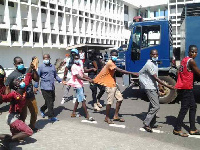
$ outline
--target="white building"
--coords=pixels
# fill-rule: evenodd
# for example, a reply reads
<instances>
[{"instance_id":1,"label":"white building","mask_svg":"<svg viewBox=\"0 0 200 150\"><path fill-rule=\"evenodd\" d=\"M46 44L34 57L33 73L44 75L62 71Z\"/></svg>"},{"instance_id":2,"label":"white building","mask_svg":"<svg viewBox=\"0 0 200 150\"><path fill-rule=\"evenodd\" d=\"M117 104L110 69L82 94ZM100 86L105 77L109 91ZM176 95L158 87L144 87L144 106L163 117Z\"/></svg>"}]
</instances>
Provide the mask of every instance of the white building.
<instances>
[{"instance_id":1,"label":"white building","mask_svg":"<svg viewBox=\"0 0 200 150\"><path fill-rule=\"evenodd\" d=\"M43 53L49 53L52 58L51 62L55 62L55 59L65 57L67 47L83 43L95 43L112 45L117 47L126 42L130 36L124 33L124 20L129 21L129 18L133 18L136 14L136 7L127 3L122 0L0 0L0 55L1 59L0 64L6 68L13 68L13 58L16 56L20 56L24 59L25 66L29 66L32 56L37 56L41 61ZM129 4L129 10L128 14L124 15L124 4Z\"/></svg>"}]
</instances>

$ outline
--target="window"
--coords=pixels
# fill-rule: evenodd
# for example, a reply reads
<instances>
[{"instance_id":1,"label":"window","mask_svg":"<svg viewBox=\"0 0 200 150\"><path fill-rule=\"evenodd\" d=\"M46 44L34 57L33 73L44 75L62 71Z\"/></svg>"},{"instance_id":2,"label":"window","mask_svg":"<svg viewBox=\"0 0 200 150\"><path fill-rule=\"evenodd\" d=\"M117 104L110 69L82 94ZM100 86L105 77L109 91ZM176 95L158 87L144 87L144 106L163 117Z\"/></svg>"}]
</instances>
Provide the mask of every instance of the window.
<instances>
[{"instance_id":1,"label":"window","mask_svg":"<svg viewBox=\"0 0 200 150\"><path fill-rule=\"evenodd\" d=\"M51 13L49 14L54 15L54 12L52 11L49 12Z\"/></svg>"},{"instance_id":2,"label":"window","mask_svg":"<svg viewBox=\"0 0 200 150\"><path fill-rule=\"evenodd\" d=\"M7 41L7 30L5 29L0 29L0 41Z\"/></svg>"},{"instance_id":3,"label":"window","mask_svg":"<svg viewBox=\"0 0 200 150\"><path fill-rule=\"evenodd\" d=\"M128 16L128 6L126 5L124 5L124 14L127 14Z\"/></svg>"},{"instance_id":4,"label":"window","mask_svg":"<svg viewBox=\"0 0 200 150\"><path fill-rule=\"evenodd\" d=\"M55 5L54 4L50 4L50 8L53 9L55 9Z\"/></svg>"},{"instance_id":5,"label":"window","mask_svg":"<svg viewBox=\"0 0 200 150\"><path fill-rule=\"evenodd\" d=\"M33 32L33 42L39 43L39 33L35 32Z\"/></svg>"},{"instance_id":6,"label":"window","mask_svg":"<svg viewBox=\"0 0 200 150\"><path fill-rule=\"evenodd\" d=\"M155 25L151 26L143 26L142 31L141 48L144 48L152 46L159 45L160 43L160 26L158 25Z\"/></svg>"},{"instance_id":7,"label":"window","mask_svg":"<svg viewBox=\"0 0 200 150\"><path fill-rule=\"evenodd\" d=\"M0 0L0 4L3 5L4 5L4 0Z\"/></svg>"},{"instance_id":8,"label":"window","mask_svg":"<svg viewBox=\"0 0 200 150\"><path fill-rule=\"evenodd\" d=\"M62 6L58 6L58 10L61 10L62 12L63 8Z\"/></svg>"},{"instance_id":9,"label":"window","mask_svg":"<svg viewBox=\"0 0 200 150\"><path fill-rule=\"evenodd\" d=\"M128 21L124 21L124 25L125 29L128 29Z\"/></svg>"},{"instance_id":10,"label":"window","mask_svg":"<svg viewBox=\"0 0 200 150\"><path fill-rule=\"evenodd\" d=\"M54 45L56 42L56 38L57 38L55 34L52 34L51 37L51 41Z\"/></svg>"},{"instance_id":11,"label":"window","mask_svg":"<svg viewBox=\"0 0 200 150\"><path fill-rule=\"evenodd\" d=\"M18 31L16 30L10 30L11 37L11 41L18 41Z\"/></svg>"},{"instance_id":12,"label":"window","mask_svg":"<svg viewBox=\"0 0 200 150\"><path fill-rule=\"evenodd\" d=\"M27 31L22 31L22 40L25 42L29 42L29 32Z\"/></svg>"},{"instance_id":13,"label":"window","mask_svg":"<svg viewBox=\"0 0 200 150\"><path fill-rule=\"evenodd\" d=\"M41 6L42 6L46 7L45 2L41 1Z\"/></svg>"},{"instance_id":14,"label":"window","mask_svg":"<svg viewBox=\"0 0 200 150\"><path fill-rule=\"evenodd\" d=\"M47 14L46 13L46 9L41 9L41 13Z\"/></svg>"},{"instance_id":15,"label":"window","mask_svg":"<svg viewBox=\"0 0 200 150\"><path fill-rule=\"evenodd\" d=\"M60 44L63 44L64 42L64 36L63 35L59 35L59 40Z\"/></svg>"},{"instance_id":16,"label":"window","mask_svg":"<svg viewBox=\"0 0 200 150\"><path fill-rule=\"evenodd\" d=\"M48 33L43 33L43 43L48 43L47 36L48 38L47 34Z\"/></svg>"},{"instance_id":17,"label":"window","mask_svg":"<svg viewBox=\"0 0 200 150\"><path fill-rule=\"evenodd\" d=\"M12 2L8 2L8 6L13 7L14 7L14 3Z\"/></svg>"},{"instance_id":18,"label":"window","mask_svg":"<svg viewBox=\"0 0 200 150\"><path fill-rule=\"evenodd\" d=\"M58 16L63 17L63 13L58 12Z\"/></svg>"}]
</instances>

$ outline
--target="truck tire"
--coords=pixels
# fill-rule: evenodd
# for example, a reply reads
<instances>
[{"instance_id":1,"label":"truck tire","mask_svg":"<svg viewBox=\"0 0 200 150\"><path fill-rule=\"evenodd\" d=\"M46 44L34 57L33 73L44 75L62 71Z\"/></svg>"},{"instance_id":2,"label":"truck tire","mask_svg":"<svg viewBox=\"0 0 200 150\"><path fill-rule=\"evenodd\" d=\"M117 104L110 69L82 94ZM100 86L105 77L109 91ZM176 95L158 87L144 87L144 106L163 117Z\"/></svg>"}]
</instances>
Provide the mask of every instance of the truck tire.
<instances>
[{"instance_id":1,"label":"truck tire","mask_svg":"<svg viewBox=\"0 0 200 150\"><path fill-rule=\"evenodd\" d=\"M160 94L160 100L159 100L161 104L166 104L171 102L174 101L177 96L177 91L175 90L171 90L163 86L165 92ZM168 76L159 76L159 80L160 79L167 84L174 85L176 84L176 82L172 77Z\"/></svg>"}]
</instances>

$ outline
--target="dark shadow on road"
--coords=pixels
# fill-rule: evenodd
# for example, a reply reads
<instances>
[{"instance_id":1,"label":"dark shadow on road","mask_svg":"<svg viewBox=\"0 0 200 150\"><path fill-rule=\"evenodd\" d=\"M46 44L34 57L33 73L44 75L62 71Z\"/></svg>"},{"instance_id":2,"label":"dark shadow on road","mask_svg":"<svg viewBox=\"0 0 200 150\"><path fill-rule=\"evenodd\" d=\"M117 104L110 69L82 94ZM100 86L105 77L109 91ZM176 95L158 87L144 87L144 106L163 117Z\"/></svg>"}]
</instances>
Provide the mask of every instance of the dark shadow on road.
<instances>
[{"instance_id":1,"label":"dark shadow on road","mask_svg":"<svg viewBox=\"0 0 200 150\"><path fill-rule=\"evenodd\" d=\"M21 142L16 142L10 143L10 148L13 150L22 150L22 148L17 146L24 145L34 143L37 141L36 139L31 137L27 137L26 139L25 137L25 140Z\"/></svg>"},{"instance_id":2,"label":"dark shadow on road","mask_svg":"<svg viewBox=\"0 0 200 150\"><path fill-rule=\"evenodd\" d=\"M3 112L1 113L6 112L9 110L9 106L11 105L8 104L0 108L0 112Z\"/></svg>"}]
</instances>

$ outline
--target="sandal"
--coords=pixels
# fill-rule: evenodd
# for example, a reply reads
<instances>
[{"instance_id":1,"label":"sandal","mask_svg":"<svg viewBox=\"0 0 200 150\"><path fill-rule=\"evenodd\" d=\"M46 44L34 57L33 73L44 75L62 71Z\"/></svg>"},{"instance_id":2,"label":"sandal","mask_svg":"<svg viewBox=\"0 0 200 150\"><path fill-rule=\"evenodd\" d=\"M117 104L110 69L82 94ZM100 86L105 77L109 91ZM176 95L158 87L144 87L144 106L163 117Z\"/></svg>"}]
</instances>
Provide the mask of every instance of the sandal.
<instances>
[{"instance_id":1,"label":"sandal","mask_svg":"<svg viewBox=\"0 0 200 150\"><path fill-rule=\"evenodd\" d=\"M113 118L113 121L125 122L126 121L122 118L118 117L119 118Z\"/></svg>"},{"instance_id":2,"label":"sandal","mask_svg":"<svg viewBox=\"0 0 200 150\"><path fill-rule=\"evenodd\" d=\"M190 131L189 134L192 135L200 135L200 130L196 130L194 131Z\"/></svg>"},{"instance_id":3,"label":"sandal","mask_svg":"<svg viewBox=\"0 0 200 150\"><path fill-rule=\"evenodd\" d=\"M82 116L79 114L71 114L71 118L80 117Z\"/></svg>"},{"instance_id":4,"label":"sandal","mask_svg":"<svg viewBox=\"0 0 200 150\"><path fill-rule=\"evenodd\" d=\"M114 124L114 122L113 121L109 119L107 119L103 120L109 124Z\"/></svg>"},{"instance_id":5,"label":"sandal","mask_svg":"<svg viewBox=\"0 0 200 150\"><path fill-rule=\"evenodd\" d=\"M145 125L143 128L148 132L151 133L153 132L151 127Z\"/></svg>"},{"instance_id":6,"label":"sandal","mask_svg":"<svg viewBox=\"0 0 200 150\"><path fill-rule=\"evenodd\" d=\"M94 121L96 120L92 117L87 118L88 121Z\"/></svg>"},{"instance_id":7,"label":"sandal","mask_svg":"<svg viewBox=\"0 0 200 150\"><path fill-rule=\"evenodd\" d=\"M176 135L183 137L187 137L190 136L182 131L179 131L173 130L173 134Z\"/></svg>"}]
</instances>

